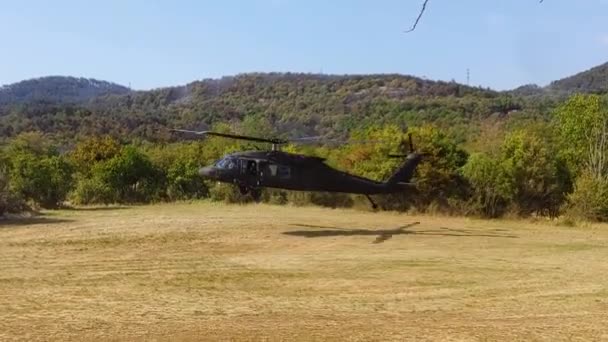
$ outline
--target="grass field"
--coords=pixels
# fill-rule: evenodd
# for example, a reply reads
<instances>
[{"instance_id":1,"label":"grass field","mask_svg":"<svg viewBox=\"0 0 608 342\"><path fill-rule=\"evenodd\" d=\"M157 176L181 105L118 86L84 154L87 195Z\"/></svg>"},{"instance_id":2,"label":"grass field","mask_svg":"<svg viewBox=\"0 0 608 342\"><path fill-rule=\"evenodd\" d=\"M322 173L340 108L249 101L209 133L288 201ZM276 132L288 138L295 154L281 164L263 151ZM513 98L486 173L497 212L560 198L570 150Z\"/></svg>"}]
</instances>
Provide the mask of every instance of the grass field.
<instances>
[{"instance_id":1,"label":"grass field","mask_svg":"<svg viewBox=\"0 0 608 342\"><path fill-rule=\"evenodd\" d=\"M0 222L0 340L155 340L159 341L242 340L326 341L331 340L371 341L378 340L456 341L561 341L608 340L608 227L570 228L511 221L488 221L311 208L278 207L262 205L230 206L196 203L108 209L104 208L49 212L43 217ZM420 224L398 229L419 220Z\"/></svg>"}]
</instances>

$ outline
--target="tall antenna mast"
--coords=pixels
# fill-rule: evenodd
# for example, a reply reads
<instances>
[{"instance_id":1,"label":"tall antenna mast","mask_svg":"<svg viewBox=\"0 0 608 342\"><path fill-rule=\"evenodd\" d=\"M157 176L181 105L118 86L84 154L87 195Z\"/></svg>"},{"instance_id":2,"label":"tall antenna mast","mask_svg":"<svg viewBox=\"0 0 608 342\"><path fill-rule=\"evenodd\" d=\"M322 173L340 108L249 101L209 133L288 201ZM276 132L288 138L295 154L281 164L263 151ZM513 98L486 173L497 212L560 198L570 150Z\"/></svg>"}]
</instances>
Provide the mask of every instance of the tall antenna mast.
<instances>
[{"instance_id":1,"label":"tall antenna mast","mask_svg":"<svg viewBox=\"0 0 608 342\"><path fill-rule=\"evenodd\" d=\"M467 86L471 85L470 84L470 70L471 69L467 68Z\"/></svg>"}]
</instances>

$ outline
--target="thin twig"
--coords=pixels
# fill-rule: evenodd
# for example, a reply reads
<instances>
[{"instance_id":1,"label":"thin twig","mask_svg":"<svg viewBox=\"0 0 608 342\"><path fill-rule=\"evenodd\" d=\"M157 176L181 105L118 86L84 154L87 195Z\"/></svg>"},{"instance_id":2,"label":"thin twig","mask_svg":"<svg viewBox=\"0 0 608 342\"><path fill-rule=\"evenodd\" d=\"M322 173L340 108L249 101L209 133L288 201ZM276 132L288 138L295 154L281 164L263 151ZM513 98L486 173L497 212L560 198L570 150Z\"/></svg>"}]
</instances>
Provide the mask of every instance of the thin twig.
<instances>
[{"instance_id":1,"label":"thin twig","mask_svg":"<svg viewBox=\"0 0 608 342\"><path fill-rule=\"evenodd\" d=\"M409 30L405 31L406 33L411 32L415 30L418 24L426 9L427 4L429 0L425 0L422 6L422 8L417 18L412 26Z\"/></svg>"},{"instance_id":2,"label":"thin twig","mask_svg":"<svg viewBox=\"0 0 608 342\"><path fill-rule=\"evenodd\" d=\"M410 29L404 32L407 33L414 31L416 28L426 9L429 0L424 0L422 7L414 23ZM545 1L543 0L539 0L539 3L543 3Z\"/></svg>"}]
</instances>

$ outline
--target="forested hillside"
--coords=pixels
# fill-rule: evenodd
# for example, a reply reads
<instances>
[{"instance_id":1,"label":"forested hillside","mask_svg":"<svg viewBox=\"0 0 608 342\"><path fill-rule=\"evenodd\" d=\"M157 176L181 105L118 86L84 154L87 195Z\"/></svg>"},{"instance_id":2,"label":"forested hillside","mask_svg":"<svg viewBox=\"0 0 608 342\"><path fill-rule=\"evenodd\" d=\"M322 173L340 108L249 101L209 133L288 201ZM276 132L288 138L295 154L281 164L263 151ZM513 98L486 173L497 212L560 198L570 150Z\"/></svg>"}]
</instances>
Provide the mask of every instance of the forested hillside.
<instances>
[{"instance_id":1,"label":"forested hillside","mask_svg":"<svg viewBox=\"0 0 608 342\"><path fill-rule=\"evenodd\" d=\"M548 87L548 90L565 93L581 92L588 93L604 93L608 92L608 62L575 75L552 82Z\"/></svg>"},{"instance_id":2,"label":"forested hillside","mask_svg":"<svg viewBox=\"0 0 608 342\"><path fill-rule=\"evenodd\" d=\"M524 99L486 89L469 87L453 82L438 82L400 75L331 76L327 75L276 73L272 74L247 74L219 79L198 81L184 86L128 93L123 95L104 95L83 103L67 105L55 102L32 102L26 105L6 105L1 108L0 133L7 138L25 131L40 131L71 138L75 135L108 134L122 138L142 138L148 140L167 139L163 129L167 127L204 128L219 122L237 125L242 122L255 122L271 128L275 133L292 136L313 135L333 136L344 135L350 130L372 124L392 123L404 127L430 121L459 131L462 137L469 133L471 123L492 116L505 116L517 110L534 108L535 113L542 113L550 104L536 102L527 104Z\"/></svg>"},{"instance_id":3,"label":"forested hillside","mask_svg":"<svg viewBox=\"0 0 608 342\"><path fill-rule=\"evenodd\" d=\"M82 103L99 96L111 94L126 94L131 91L127 88L114 83L92 79L70 77L54 76L45 77L27 80L12 84L0 87L0 106L36 103L37 102L42 102L58 104L69 103Z\"/></svg>"},{"instance_id":4,"label":"forested hillside","mask_svg":"<svg viewBox=\"0 0 608 342\"><path fill-rule=\"evenodd\" d=\"M169 139L165 129L170 126L194 129L207 128L217 123L228 123L236 128L256 122L257 128L262 124L276 135L297 136L307 135L344 136L353 129L373 124L394 124L404 127L431 122L448 130L463 141L480 130L479 126L487 119L545 119L555 106L573 93L608 93L608 62L581 73L556 81L545 87L525 85L511 91L501 92L449 82L433 81L405 75L327 75L292 73L255 73L197 81L187 85L144 91L131 91L126 87L99 80L68 77L47 77L20 82L0 88L0 135L7 138L28 131L40 131L59 137L73 139L75 135L109 134L124 139L164 140Z\"/></svg>"},{"instance_id":5,"label":"forested hillside","mask_svg":"<svg viewBox=\"0 0 608 342\"><path fill-rule=\"evenodd\" d=\"M603 94L608 93L608 63L606 63L568 77L551 82L548 86L543 87L533 84L523 85L509 92L512 96L525 97L530 99L549 98L563 99L575 93L598 94Z\"/></svg>"}]
</instances>

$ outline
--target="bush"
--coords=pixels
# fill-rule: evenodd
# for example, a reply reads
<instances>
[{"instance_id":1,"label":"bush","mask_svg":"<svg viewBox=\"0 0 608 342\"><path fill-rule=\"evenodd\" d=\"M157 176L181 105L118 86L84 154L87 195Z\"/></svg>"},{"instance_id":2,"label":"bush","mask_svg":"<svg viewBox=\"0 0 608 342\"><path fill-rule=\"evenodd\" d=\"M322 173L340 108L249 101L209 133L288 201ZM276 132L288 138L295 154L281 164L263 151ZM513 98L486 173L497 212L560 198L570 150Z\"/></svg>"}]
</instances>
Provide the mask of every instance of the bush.
<instances>
[{"instance_id":1,"label":"bush","mask_svg":"<svg viewBox=\"0 0 608 342\"><path fill-rule=\"evenodd\" d=\"M95 198L89 194L93 191L102 190L99 199L102 203L112 202L113 203L148 203L162 199L165 178L161 170L157 169L146 156L135 149L134 147L129 146L123 148L119 154L106 161L98 163L92 168L92 178L91 182L81 181L79 192L75 198L86 202Z\"/></svg>"},{"instance_id":2,"label":"bush","mask_svg":"<svg viewBox=\"0 0 608 342\"><path fill-rule=\"evenodd\" d=\"M10 183L12 190L26 199L34 202L42 207L51 209L59 207L66 199L73 186L72 166L63 157L57 156L39 156L23 151L13 154L11 161Z\"/></svg>"},{"instance_id":3,"label":"bush","mask_svg":"<svg viewBox=\"0 0 608 342\"><path fill-rule=\"evenodd\" d=\"M166 170L167 192L167 196L169 200L176 200L197 199L202 198L207 196L209 191L203 180L198 173L198 166L193 160L178 160Z\"/></svg>"},{"instance_id":4,"label":"bush","mask_svg":"<svg viewBox=\"0 0 608 342\"><path fill-rule=\"evenodd\" d=\"M514 202L519 216L527 216L533 213L556 217L565 199L565 195L570 189L570 177L563 163L558 159L551 142L531 130L519 130L508 135L502 145L501 150L501 161L511 173L515 187Z\"/></svg>"},{"instance_id":5,"label":"bush","mask_svg":"<svg viewBox=\"0 0 608 342\"><path fill-rule=\"evenodd\" d=\"M263 193L263 200L268 203L278 205L284 205L288 203L288 195L287 191L280 190L274 189L266 189Z\"/></svg>"},{"instance_id":6,"label":"bush","mask_svg":"<svg viewBox=\"0 0 608 342\"><path fill-rule=\"evenodd\" d=\"M584 173L578 177L574 185L574 192L568 195L568 203L566 216L572 219L596 221L608 221L608 181L604 178L597 178L588 173Z\"/></svg>"},{"instance_id":7,"label":"bush","mask_svg":"<svg viewBox=\"0 0 608 342\"><path fill-rule=\"evenodd\" d=\"M246 203L252 201L251 197L248 195L242 195L237 187L231 184L221 183L217 182L209 187L209 198L214 201L218 201L228 203Z\"/></svg>"},{"instance_id":8,"label":"bush","mask_svg":"<svg viewBox=\"0 0 608 342\"><path fill-rule=\"evenodd\" d=\"M463 169L463 173L474 189L474 193L470 202L472 207L472 211L487 217L497 217L504 214L515 194L515 186L511 171L503 164L499 160L490 157L485 154L478 153L472 155Z\"/></svg>"},{"instance_id":9,"label":"bush","mask_svg":"<svg viewBox=\"0 0 608 342\"><path fill-rule=\"evenodd\" d=\"M9 177L6 165L0 165L0 216L2 216L6 213L17 213L28 210L28 208L24 200L19 196L13 192L9 188Z\"/></svg>"},{"instance_id":10,"label":"bush","mask_svg":"<svg viewBox=\"0 0 608 342\"><path fill-rule=\"evenodd\" d=\"M417 192L410 197L417 209L423 212L432 202L436 208L449 211L449 203L454 199L464 199L468 195L466 182L462 177L460 170L467 163L468 155L463 149L459 147L455 140L436 127L430 126L411 129L418 150L426 153L416 171L415 181Z\"/></svg>"},{"instance_id":11,"label":"bush","mask_svg":"<svg viewBox=\"0 0 608 342\"><path fill-rule=\"evenodd\" d=\"M83 178L78 181L75 189L69 199L75 204L85 205L98 204L110 204L114 203L116 199L111 189L97 178L89 179L91 178Z\"/></svg>"}]
</instances>

